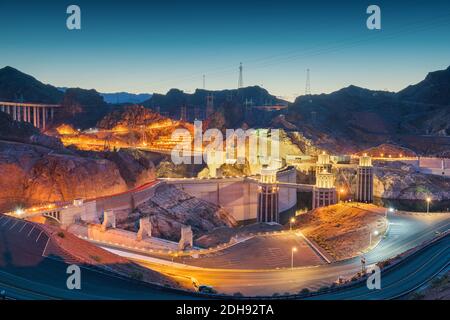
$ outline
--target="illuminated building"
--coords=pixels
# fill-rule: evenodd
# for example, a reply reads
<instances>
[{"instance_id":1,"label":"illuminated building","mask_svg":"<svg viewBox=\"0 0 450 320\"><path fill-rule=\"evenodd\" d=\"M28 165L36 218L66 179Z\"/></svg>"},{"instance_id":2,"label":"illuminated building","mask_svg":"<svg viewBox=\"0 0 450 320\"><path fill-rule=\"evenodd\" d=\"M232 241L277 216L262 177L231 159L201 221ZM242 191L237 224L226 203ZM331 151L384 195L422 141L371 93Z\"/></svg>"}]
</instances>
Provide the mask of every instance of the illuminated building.
<instances>
[{"instance_id":1,"label":"illuminated building","mask_svg":"<svg viewBox=\"0 0 450 320\"><path fill-rule=\"evenodd\" d=\"M267 166L263 166L261 170L261 174L260 181L258 188L258 199L257 222L279 222L279 206L278 202L279 194L279 188L277 184L277 171Z\"/></svg>"},{"instance_id":2,"label":"illuminated building","mask_svg":"<svg viewBox=\"0 0 450 320\"><path fill-rule=\"evenodd\" d=\"M356 197L356 201L362 202L366 202L370 203L373 202L373 172L372 161L371 157L364 154L359 160L359 165L357 169L357 180Z\"/></svg>"},{"instance_id":3,"label":"illuminated building","mask_svg":"<svg viewBox=\"0 0 450 320\"><path fill-rule=\"evenodd\" d=\"M325 169L323 171L316 174L316 184L313 190L313 194L312 205L313 209L330 205L336 204L337 200L336 189L334 185L334 176Z\"/></svg>"}]
</instances>

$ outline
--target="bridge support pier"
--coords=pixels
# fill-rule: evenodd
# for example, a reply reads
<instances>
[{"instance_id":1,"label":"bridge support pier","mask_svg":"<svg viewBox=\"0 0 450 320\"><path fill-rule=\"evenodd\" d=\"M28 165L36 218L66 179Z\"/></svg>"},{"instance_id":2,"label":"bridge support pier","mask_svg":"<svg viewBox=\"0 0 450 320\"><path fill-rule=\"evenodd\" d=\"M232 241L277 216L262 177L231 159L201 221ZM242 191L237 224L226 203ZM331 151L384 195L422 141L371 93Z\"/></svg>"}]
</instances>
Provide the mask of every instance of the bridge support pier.
<instances>
[{"instance_id":1,"label":"bridge support pier","mask_svg":"<svg viewBox=\"0 0 450 320\"><path fill-rule=\"evenodd\" d=\"M13 120L18 121L33 123L35 127L45 130L48 126L48 122L54 120L54 114L55 108L61 107L59 105L55 105L37 104L27 103L5 102L0 102L0 111L7 113L11 116Z\"/></svg>"},{"instance_id":2,"label":"bridge support pier","mask_svg":"<svg viewBox=\"0 0 450 320\"><path fill-rule=\"evenodd\" d=\"M104 232L106 231L108 227L115 228L116 228L116 218L114 212L111 210L106 210L108 211L104 211L104 217L103 222L101 227L101 231Z\"/></svg>"},{"instance_id":3,"label":"bridge support pier","mask_svg":"<svg viewBox=\"0 0 450 320\"><path fill-rule=\"evenodd\" d=\"M193 233L191 227L192 226L186 226L181 228L181 236L178 247L180 251L181 250L185 250L187 248L192 248L193 246Z\"/></svg>"},{"instance_id":4,"label":"bridge support pier","mask_svg":"<svg viewBox=\"0 0 450 320\"><path fill-rule=\"evenodd\" d=\"M146 218L140 218L139 223L139 229L137 235L137 241L140 241L147 237L151 237L152 235L152 225L149 219L149 217L144 217Z\"/></svg>"}]
</instances>

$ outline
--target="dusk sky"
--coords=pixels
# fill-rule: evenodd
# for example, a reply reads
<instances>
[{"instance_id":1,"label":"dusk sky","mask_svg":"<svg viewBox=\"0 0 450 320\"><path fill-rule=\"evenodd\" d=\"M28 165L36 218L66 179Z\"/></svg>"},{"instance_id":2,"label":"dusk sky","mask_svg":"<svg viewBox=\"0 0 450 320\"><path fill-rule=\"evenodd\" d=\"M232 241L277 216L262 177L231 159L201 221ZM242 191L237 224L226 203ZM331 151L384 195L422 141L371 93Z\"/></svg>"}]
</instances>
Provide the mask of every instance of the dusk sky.
<instances>
[{"instance_id":1,"label":"dusk sky","mask_svg":"<svg viewBox=\"0 0 450 320\"><path fill-rule=\"evenodd\" d=\"M311 93L327 93L352 84L373 89L397 91L424 78L429 71L447 68L450 64L450 1L257 1L133 1L16 1L0 0L0 68L9 65L55 86L93 88L102 92L126 91L131 92L165 92L173 87L188 91L202 87L202 75L206 74L206 89L236 88L238 80L238 66L241 61L244 66L244 85L261 85L275 95L290 99L294 96L304 94L306 69L311 68ZM382 31L368 30L366 26L366 7L371 4L380 5L382 14ZM82 29L69 31L66 27L66 7L74 3L81 7Z\"/></svg>"}]
</instances>

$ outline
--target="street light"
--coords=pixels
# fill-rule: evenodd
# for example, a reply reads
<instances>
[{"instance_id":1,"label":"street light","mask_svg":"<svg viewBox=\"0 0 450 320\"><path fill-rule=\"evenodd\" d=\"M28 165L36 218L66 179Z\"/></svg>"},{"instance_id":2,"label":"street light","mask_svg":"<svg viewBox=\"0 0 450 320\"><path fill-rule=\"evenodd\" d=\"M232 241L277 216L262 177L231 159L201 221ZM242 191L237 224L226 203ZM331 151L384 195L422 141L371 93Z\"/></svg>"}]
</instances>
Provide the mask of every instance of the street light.
<instances>
[{"instance_id":1,"label":"street light","mask_svg":"<svg viewBox=\"0 0 450 320\"><path fill-rule=\"evenodd\" d=\"M372 233L373 232L369 233L369 238L370 240L369 249L372 245ZM378 236L379 234L378 230L375 230L373 233L374 236Z\"/></svg>"},{"instance_id":2,"label":"street light","mask_svg":"<svg viewBox=\"0 0 450 320\"><path fill-rule=\"evenodd\" d=\"M296 222L294 221L296 221L294 217L293 216L290 220L290 231L292 231L292 224Z\"/></svg>"},{"instance_id":3,"label":"street light","mask_svg":"<svg viewBox=\"0 0 450 320\"><path fill-rule=\"evenodd\" d=\"M429 211L431 199L432 198L428 197L426 198L427 206L427 213L428 215Z\"/></svg>"},{"instance_id":4,"label":"street light","mask_svg":"<svg viewBox=\"0 0 450 320\"><path fill-rule=\"evenodd\" d=\"M388 212L390 213L394 213L395 211L395 209L391 207L387 208L386 207L385 216L386 220L388 216Z\"/></svg>"},{"instance_id":5,"label":"street light","mask_svg":"<svg viewBox=\"0 0 450 320\"><path fill-rule=\"evenodd\" d=\"M293 270L293 266L294 252L297 252L297 248L295 247L293 247L291 251L291 270Z\"/></svg>"},{"instance_id":6,"label":"street light","mask_svg":"<svg viewBox=\"0 0 450 320\"><path fill-rule=\"evenodd\" d=\"M338 202L342 201L341 200L341 196L345 193L345 189L344 188L340 188L338 194Z\"/></svg>"}]
</instances>

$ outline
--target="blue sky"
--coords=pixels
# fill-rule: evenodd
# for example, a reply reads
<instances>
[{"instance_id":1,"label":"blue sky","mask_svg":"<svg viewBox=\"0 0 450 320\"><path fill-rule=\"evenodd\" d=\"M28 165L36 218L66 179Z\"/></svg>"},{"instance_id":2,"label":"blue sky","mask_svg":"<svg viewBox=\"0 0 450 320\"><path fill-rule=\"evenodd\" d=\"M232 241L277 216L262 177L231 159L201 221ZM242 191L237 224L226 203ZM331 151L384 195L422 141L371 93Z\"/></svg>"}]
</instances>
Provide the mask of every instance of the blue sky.
<instances>
[{"instance_id":1,"label":"blue sky","mask_svg":"<svg viewBox=\"0 0 450 320\"><path fill-rule=\"evenodd\" d=\"M59 86L93 88L103 92L123 91L136 92L165 92L173 86L189 92L202 87L202 75L206 74L206 89L236 88L238 79L238 64L244 62L244 85L261 85L276 95L288 98L304 93L306 69L311 68L311 88L313 93L330 92L352 84L373 89L399 90L424 78L427 72L445 68L450 64L450 1L284 1L235 1L180 1L176 0L154 1L17 1L1 0L0 5L0 67L10 65L47 83ZM82 15L82 31L69 31L66 27L66 7L71 4L80 5ZM366 29L366 7L371 4L380 5L382 14L382 31L375 31Z\"/></svg>"}]
</instances>

